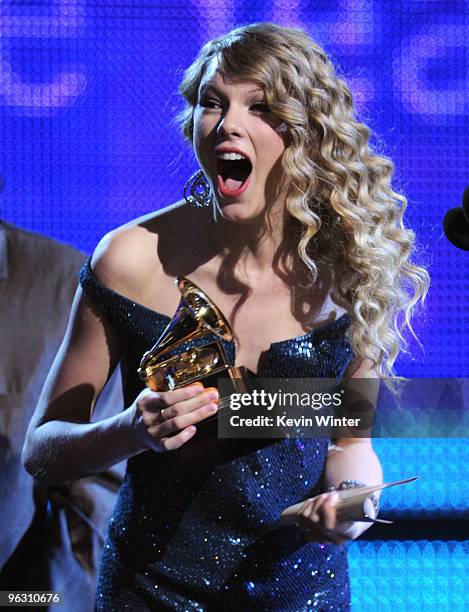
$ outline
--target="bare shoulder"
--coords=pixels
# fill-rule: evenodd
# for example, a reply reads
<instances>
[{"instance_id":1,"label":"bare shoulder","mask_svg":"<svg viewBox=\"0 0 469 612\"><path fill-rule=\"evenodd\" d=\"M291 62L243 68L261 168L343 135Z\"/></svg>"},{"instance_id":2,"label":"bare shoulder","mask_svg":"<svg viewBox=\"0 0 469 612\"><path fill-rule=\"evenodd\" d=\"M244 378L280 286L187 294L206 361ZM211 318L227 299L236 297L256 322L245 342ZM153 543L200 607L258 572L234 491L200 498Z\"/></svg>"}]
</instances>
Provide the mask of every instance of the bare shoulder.
<instances>
[{"instance_id":1,"label":"bare shoulder","mask_svg":"<svg viewBox=\"0 0 469 612\"><path fill-rule=\"evenodd\" d=\"M181 200L165 208L136 219L106 234L99 243L93 255L91 265L96 276L107 286L120 293L137 296L141 287L159 275L164 275L167 257L173 259L190 243L189 236L194 234L195 224L200 221L200 216L193 219L194 212ZM166 255L168 243L171 247L169 255Z\"/></svg>"},{"instance_id":2,"label":"bare shoulder","mask_svg":"<svg viewBox=\"0 0 469 612\"><path fill-rule=\"evenodd\" d=\"M146 267L150 265L148 254L157 248L157 236L150 234L142 224L142 219L137 219L110 232L103 237L94 251L91 262L92 269L101 282L116 291L120 291L131 284L138 284L144 276Z\"/></svg>"}]
</instances>

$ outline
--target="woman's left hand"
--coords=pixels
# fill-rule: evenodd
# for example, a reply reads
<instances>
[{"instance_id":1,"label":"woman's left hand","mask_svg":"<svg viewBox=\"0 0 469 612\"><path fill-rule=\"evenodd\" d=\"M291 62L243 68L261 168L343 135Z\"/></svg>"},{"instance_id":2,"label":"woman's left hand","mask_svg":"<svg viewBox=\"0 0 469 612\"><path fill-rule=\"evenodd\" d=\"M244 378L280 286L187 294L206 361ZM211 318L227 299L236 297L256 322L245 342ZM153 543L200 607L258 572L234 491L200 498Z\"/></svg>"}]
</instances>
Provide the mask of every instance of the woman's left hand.
<instances>
[{"instance_id":1,"label":"woman's left hand","mask_svg":"<svg viewBox=\"0 0 469 612\"><path fill-rule=\"evenodd\" d=\"M337 504L339 500L339 495L336 491L318 495L305 501L298 510L296 514L297 520L297 525L304 533L308 541L314 542L340 544L352 540L351 534L353 522L338 522L337 517Z\"/></svg>"}]
</instances>

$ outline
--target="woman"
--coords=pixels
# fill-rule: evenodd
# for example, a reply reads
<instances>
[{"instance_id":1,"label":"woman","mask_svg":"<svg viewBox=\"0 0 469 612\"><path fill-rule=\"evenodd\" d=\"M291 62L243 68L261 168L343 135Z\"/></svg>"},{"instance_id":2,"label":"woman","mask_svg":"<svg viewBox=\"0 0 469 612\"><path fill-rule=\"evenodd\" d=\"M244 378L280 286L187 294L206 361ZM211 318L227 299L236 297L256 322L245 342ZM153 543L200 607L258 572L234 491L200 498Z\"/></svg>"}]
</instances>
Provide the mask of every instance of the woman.
<instances>
[{"instance_id":1,"label":"woman","mask_svg":"<svg viewBox=\"0 0 469 612\"><path fill-rule=\"evenodd\" d=\"M111 523L102 561L97 600L99 609L264 610L349 609L349 594L345 548L336 544L357 536L367 527L364 523L340 524L336 516L337 493L324 493L330 487L380 483L381 467L369 440L337 439L329 452L326 440L286 440L219 466L199 479L175 479L167 457L197 434L197 424L217 411L217 391L197 385L159 394L144 389L136 373L140 359L164 329L180 300L173 279L182 274L204 289L230 321L237 341L224 343L231 360L267 377L376 377L389 374L403 342L400 316L408 327L411 310L427 289L427 273L409 262L414 236L401 225L406 200L391 189L392 162L373 154L368 144L369 130L355 120L350 93L323 52L304 32L259 23L241 28L207 44L186 73L180 89L187 103L181 118L184 134L192 144L203 173L186 186L187 200L133 222L104 237L82 275L69 327L31 426L23 457L28 471L47 482L78 478L128 458L128 468ZM117 416L91 425L88 418L98 394L120 359L128 408ZM280 526L278 519L282 509L304 499L297 526Z\"/></svg>"}]
</instances>

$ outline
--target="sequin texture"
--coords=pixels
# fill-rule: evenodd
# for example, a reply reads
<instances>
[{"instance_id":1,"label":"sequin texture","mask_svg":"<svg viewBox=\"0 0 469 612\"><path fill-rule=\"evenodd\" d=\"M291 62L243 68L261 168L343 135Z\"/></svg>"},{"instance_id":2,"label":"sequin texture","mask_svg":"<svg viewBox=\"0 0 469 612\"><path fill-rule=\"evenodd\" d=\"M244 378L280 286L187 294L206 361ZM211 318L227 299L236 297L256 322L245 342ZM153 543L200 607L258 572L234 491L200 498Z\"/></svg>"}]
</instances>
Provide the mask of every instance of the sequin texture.
<instances>
[{"instance_id":1,"label":"sequin texture","mask_svg":"<svg viewBox=\"0 0 469 612\"><path fill-rule=\"evenodd\" d=\"M279 525L279 516L283 508L320 493L328 441L324 439L287 439L219 466L199 478L175 478L168 465L167 455L147 451L130 459L111 522L102 557L96 604L98 610L184 610L208 612L236 610L298 612L310 610L349 610L350 602L346 547L308 543L296 527ZM123 346L122 367L125 402L130 405L143 386L136 373L141 356L159 337L169 321L168 317L137 304L102 285L94 276L88 263L81 269L80 278L83 291L103 316L114 326ZM342 375L352 358L352 352L345 336L350 317L346 316L298 338L273 343L268 352L263 377L337 377ZM234 363L235 343L224 342L227 355Z\"/></svg>"}]
</instances>

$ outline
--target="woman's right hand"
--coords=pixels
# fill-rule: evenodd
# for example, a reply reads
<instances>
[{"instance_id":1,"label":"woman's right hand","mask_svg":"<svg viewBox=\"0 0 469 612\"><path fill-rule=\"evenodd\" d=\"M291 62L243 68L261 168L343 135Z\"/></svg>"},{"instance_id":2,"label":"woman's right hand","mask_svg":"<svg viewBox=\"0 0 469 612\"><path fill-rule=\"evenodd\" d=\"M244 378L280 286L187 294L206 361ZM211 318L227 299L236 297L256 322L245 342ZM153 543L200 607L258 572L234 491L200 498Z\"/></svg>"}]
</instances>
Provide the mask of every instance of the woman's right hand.
<instances>
[{"instance_id":1,"label":"woman's right hand","mask_svg":"<svg viewBox=\"0 0 469 612\"><path fill-rule=\"evenodd\" d=\"M217 401L219 397L218 391L213 387L205 389L200 382L192 385L171 391L161 392L155 392L148 389L143 390L129 409L131 414L134 433L143 450L151 449L157 452L164 452L178 449L196 434L196 424L215 414L218 409Z\"/></svg>"}]
</instances>

